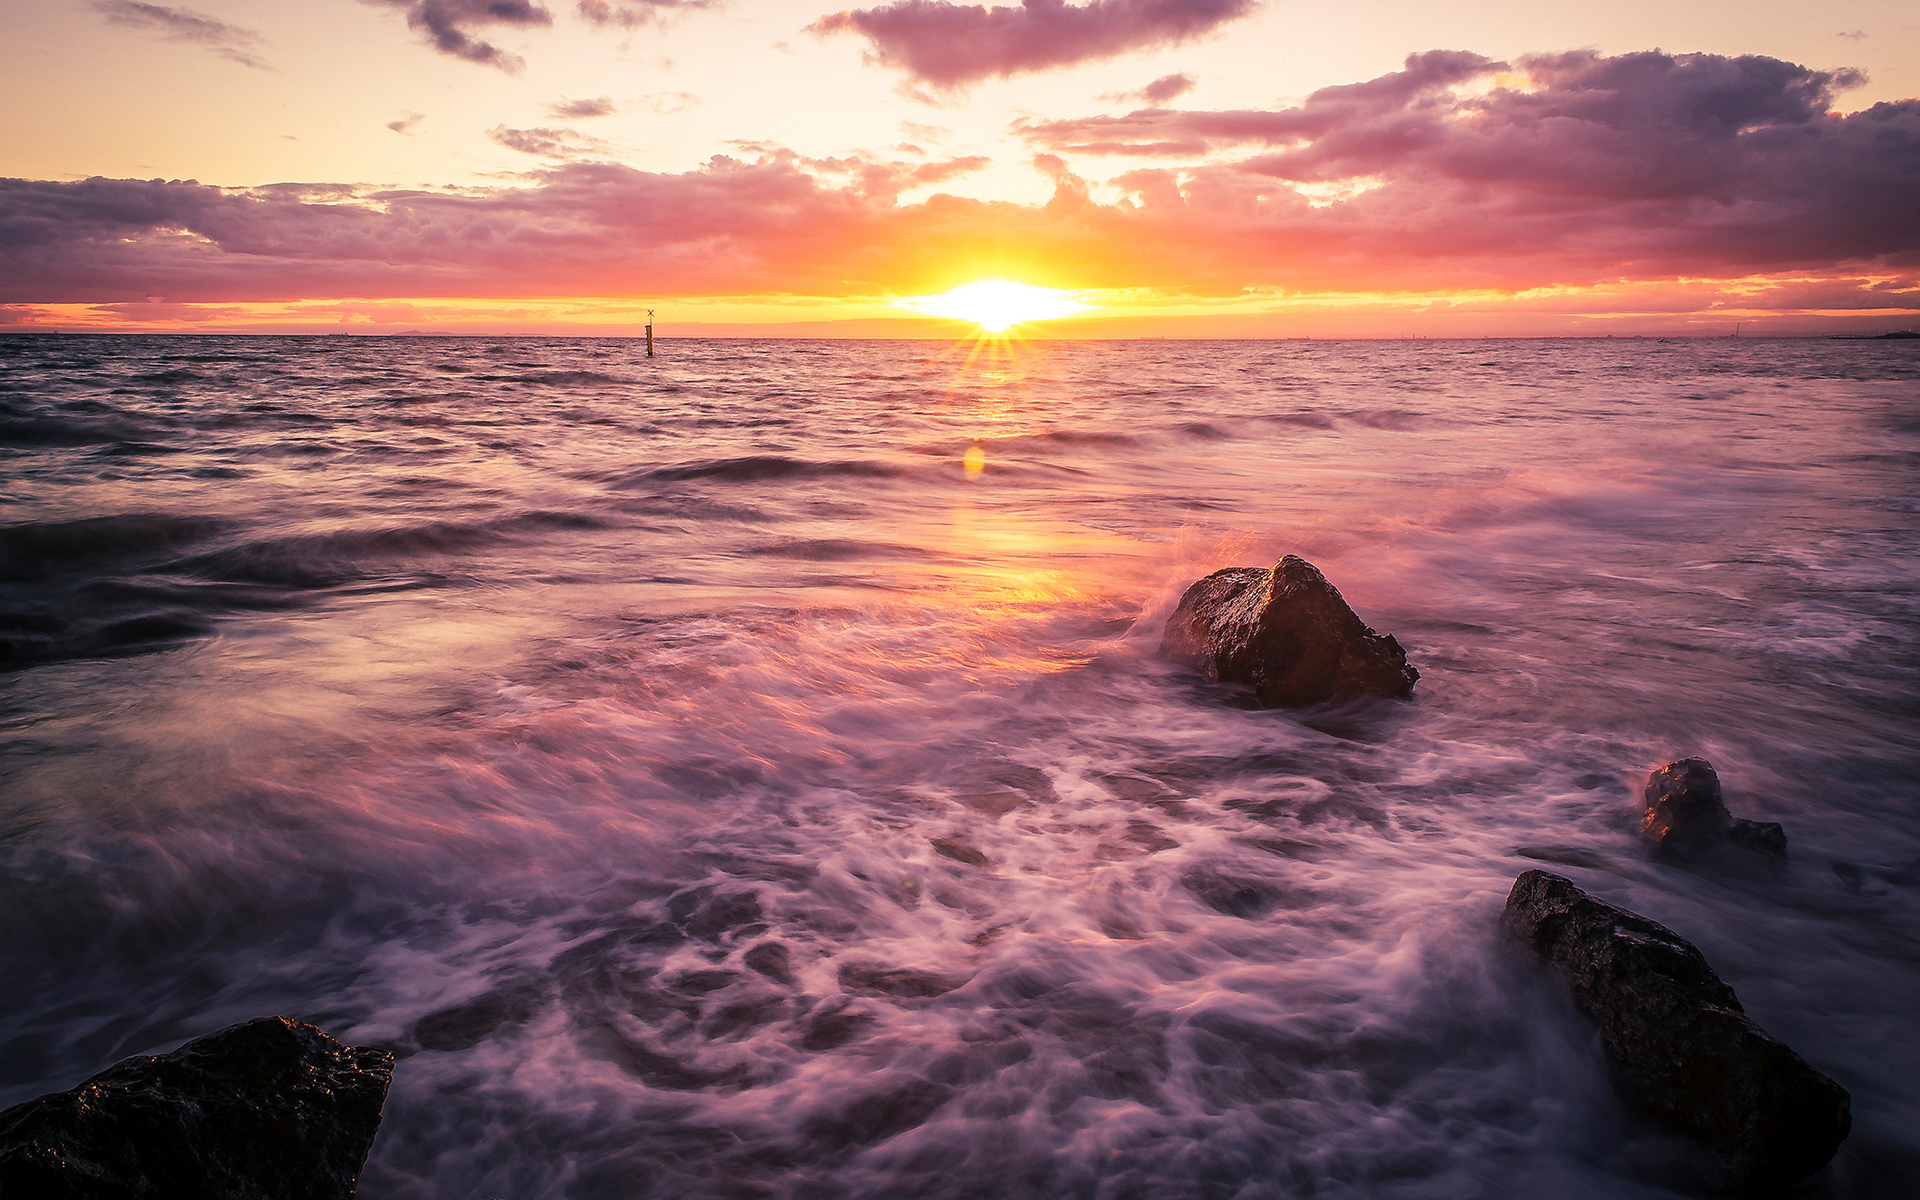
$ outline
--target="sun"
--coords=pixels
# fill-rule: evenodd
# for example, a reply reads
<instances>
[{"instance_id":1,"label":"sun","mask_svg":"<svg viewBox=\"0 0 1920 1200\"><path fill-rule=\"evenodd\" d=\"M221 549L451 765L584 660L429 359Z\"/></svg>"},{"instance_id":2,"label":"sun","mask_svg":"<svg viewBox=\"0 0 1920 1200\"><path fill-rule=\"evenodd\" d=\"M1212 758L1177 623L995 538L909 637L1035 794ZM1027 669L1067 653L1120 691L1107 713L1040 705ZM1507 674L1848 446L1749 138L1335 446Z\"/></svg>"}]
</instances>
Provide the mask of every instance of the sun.
<instances>
[{"instance_id":1,"label":"sun","mask_svg":"<svg viewBox=\"0 0 1920 1200\"><path fill-rule=\"evenodd\" d=\"M932 315L973 321L989 333L1003 333L1016 323L1064 317L1086 310L1089 306L1078 300L1074 293L1001 279L987 279L963 285L936 296L911 297L895 302L901 306L917 308Z\"/></svg>"}]
</instances>

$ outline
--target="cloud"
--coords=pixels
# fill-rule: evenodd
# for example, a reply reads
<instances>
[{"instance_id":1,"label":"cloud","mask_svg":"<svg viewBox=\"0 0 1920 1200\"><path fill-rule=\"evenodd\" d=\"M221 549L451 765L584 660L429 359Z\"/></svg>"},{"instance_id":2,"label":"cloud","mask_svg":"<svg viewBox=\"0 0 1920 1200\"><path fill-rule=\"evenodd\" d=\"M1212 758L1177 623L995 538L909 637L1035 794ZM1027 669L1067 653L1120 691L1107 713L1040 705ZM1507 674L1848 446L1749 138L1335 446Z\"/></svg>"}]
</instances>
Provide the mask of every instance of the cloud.
<instances>
[{"instance_id":1,"label":"cloud","mask_svg":"<svg viewBox=\"0 0 1920 1200\"><path fill-rule=\"evenodd\" d=\"M258 69L270 69L269 65L251 51L265 42L259 34L241 27L230 25L200 13L130 0L94 0L92 7L110 23L152 31L169 40L197 43L234 62Z\"/></svg>"},{"instance_id":2,"label":"cloud","mask_svg":"<svg viewBox=\"0 0 1920 1200\"><path fill-rule=\"evenodd\" d=\"M1152 104L1163 104L1189 92L1195 87L1196 81L1185 73L1167 75L1153 81L1140 91L1140 97Z\"/></svg>"},{"instance_id":3,"label":"cloud","mask_svg":"<svg viewBox=\"0 0 1920 1200\"><path fill-rule=\"evenodd\" d=\"M902 132L914 139L938 144L943 143L953 136L953 131L946 127L930 124L903 120L899 125Z\"/></svg>"},{"instance_id":4,"label":"cloud","mask_svg":"<svg viewBox=\"0 0 1920 1200\"><path fill-rule=\"evenodd\" d=\"M1183 42L1254 11L1259 0L1096 0L1074 7L1061 0L1025 0L1021 7L986 7L935 0L900 0L880 8L848 10L822 16L808 28L819 36L851 32L865 37L872 47L868 61L905 71L912 79L938 89L955 90L986 79L1055 68Z\"/></svg>"},{"instance_id":5,"label":"cloud","mask_svg":"<svg viewBox=\"0 0 1920 1200\"><path fill-rule=\"evenodd\" d=\"M1313 94L1302 106L1270 112L1184 113L1171 110L1025 126L1055 193L1044 205L981 201L943 193L905 204L900 197L986 165L980 157L891 162L865 156L813 160L776 148L678 173L647 172L610 162L560 162L510 185L473 189L381 191L307 183L235 190L159 180L0 181L0 303L117 303L156 293L175 303L436 297L854 295L941 290L961 271L987 276L1021 269L1063 287L1161 289L1192 297L1311 292L1519 292L1791 275L1829 308L1907 303L1920 285L1920 99L1880 104L1844 116L1831 111L1832 94L1855 77L1754 57L1560 54L1501 63L1447 51L1412 57L1402 72ZM1069 158L1096 141L1125 147L1196 142L1204 160L1136 167L1107 182L1125 195L1109 202ZM529 152L557 159L579 150L569 130L499 130Z\"/></svg>"},{"instance_id":6,"label":"cloud","mask_svg":"<svg viewBox=\"0 0 1920 1200\"><path fill-rule=\"evenodd\" d=\"M1151 105L1162 105L1192 90L1196 85L1196 80L1182 73L1167 75L1153 81L1138 91L1103 94L1100 99L1111 102L1142 101Z\"/></svg>"},{"instance_id":7,"label":"cloud","mask_svg":"<svg viewBox=\"0 0 1920 1200\"><path fill-rule=\"evenodd\" d=\"M426 118L424 114L403 110L403 116L386 124L387 128L397 133L406 134L410 132L414 126Z\"/></svg>"},{"instance_id":8,"label":"cloud","mask_svg":"<svg viewBox=\"0 0 1920 1200\"><path fill-rule=\"evenodd\" d=\"M710 0L579 0L578 10L582 17L597 25L610 25L627 28L657 20L670 13L710 7Z\"/></svg>"},{"instance_id":9,"label":"cloud","mask_svg":"<svg viewBox=\"0 0 1920 1200\"><path fill-rule=\"evenodd\" d=\"M610 97L600 97L595 99L575 100L562 100L547 107L550 115L563 119L578 119L612 115L617 111Z\"/></svg>"},{"instance_id":10,"label":"cloud","mask_svg":"<svg viewBox=\"0 0 1920 1200\"><path fill-rule=\"evenodd\" d=\"M689 110L700 105L700 100L690 93L684 91L649 94L641 98L650 112L659 115L669 115Z\"/></svg>"},{"instance_id":11,"label":"cloud","mask_svg":"<svg viewBox=\"0 0 1920 1200\"><path fill-rule=\"evenodd\" d=\"M560 128L513 129L502 125L488 131L488 137L504 147L527 154L564 161L607 157L613 150L611 143L599 138Z\"/></svg>"},{"instance_id":12,"label":"cloud","mask_svg":"<svg viewBox=\"0 0 1920 1200\"><path fill-rule=\"evenodd\" d=\"M406 9L409 28L424 35L433 48L451 56L517 73L524 65L524 60L477 37L472 30L484 26L545 27L553 24L550 11L527 0L365 0L371 4Z\"/></svg>"}]
</instances>

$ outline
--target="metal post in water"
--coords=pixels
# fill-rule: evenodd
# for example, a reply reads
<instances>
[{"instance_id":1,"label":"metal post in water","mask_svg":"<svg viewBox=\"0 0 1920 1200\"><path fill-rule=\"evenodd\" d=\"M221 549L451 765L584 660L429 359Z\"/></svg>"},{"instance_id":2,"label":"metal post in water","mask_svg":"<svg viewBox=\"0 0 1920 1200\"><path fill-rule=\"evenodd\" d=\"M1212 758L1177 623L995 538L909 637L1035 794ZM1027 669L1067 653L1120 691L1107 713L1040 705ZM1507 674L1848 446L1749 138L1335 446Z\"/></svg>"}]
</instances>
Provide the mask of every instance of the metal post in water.
<instances>
[{"instance_id":1,"label":"metal post in water","mask_svg":"<svg viewBox=\"0 0 1920 1200\"><path fill-rule=\"evenodd\" d=\"M654 357L653 328L652 318L654 314L651 308L648 312L648 320L645 326L646 350L646 357Z\"/></svg>"}]
</instances>

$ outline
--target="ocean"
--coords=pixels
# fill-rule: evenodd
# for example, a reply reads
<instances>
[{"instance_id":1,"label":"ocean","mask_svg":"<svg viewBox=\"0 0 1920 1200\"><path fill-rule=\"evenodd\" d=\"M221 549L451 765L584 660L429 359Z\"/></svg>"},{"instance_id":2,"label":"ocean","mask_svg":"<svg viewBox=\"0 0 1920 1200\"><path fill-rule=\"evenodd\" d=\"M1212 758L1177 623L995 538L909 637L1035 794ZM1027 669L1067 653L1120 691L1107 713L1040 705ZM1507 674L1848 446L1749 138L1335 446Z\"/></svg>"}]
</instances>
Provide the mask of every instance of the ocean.
<instances>
[{"instance_id":1,"label":"ocean","mask_svg":"<svg viewBox=\"0 0 1920 1200\"><path fill-rule=\"evenodd\" d=\"M402 1055L359 1194L371 1198L1668 1197L1662 1145L1612 1089L1596 1039L1559 988L1502 943L1497 915L1517 873L1543 866L1696 942L1760 1023L1853 1093L1855 1133L1804 1196L1901 1195L1920 1165L1920 349L1912 343L1776 340L915 342L662 339L658 358L625 339L43 336L0 340L0 1106L69 1086L108 1064L256 1016L282 1013ZM1412 699L1278 712L1159 658L1162 625L1188 583L1224 565L1269 566L1286 552L1311 560L1422 673ZM1785 871L1734 874L1654 863L1636 840L1640 786L1661 761L1710 758L1735 814L1786 826Z\"/></svg>"}]
</instances>

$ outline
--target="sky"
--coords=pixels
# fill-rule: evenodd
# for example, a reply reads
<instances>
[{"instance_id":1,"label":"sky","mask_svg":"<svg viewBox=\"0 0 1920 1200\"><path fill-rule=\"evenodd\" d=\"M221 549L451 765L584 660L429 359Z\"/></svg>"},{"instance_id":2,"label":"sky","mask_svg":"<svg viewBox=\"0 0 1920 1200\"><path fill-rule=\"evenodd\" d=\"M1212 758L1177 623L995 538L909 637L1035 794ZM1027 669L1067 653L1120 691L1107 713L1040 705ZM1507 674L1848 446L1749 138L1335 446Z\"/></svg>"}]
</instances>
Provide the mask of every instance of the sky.
<instances>
[{"instance_id":1,"label":"sky","mask_svg":"<svg viewBox=\"0 0 1920 1200\"><path fill-rule=\"evenodd\" d=\"M915 299L992 277L1071 292L1078 315L1025 328L1031 336L1401 337L1870 332L1920 326L1920 13L1909 1L1623 0L1607 5L1385 0L1037 0L1004 8L909 0L835 11L828 0L224 0L0 0L0 89L9 117L0 146L0 329L633 334L652 308L662 333L921 336L944 329Z\"/></svg>"}]
</instances>

